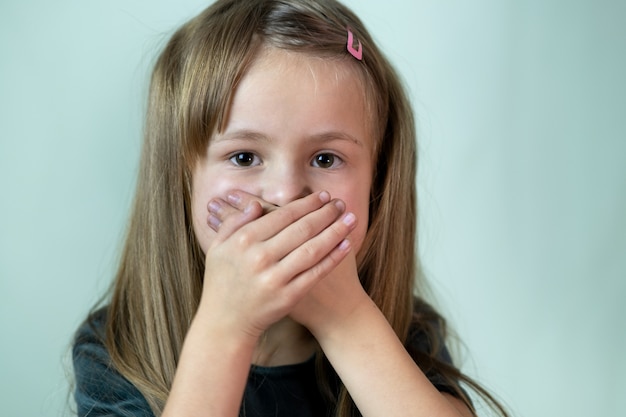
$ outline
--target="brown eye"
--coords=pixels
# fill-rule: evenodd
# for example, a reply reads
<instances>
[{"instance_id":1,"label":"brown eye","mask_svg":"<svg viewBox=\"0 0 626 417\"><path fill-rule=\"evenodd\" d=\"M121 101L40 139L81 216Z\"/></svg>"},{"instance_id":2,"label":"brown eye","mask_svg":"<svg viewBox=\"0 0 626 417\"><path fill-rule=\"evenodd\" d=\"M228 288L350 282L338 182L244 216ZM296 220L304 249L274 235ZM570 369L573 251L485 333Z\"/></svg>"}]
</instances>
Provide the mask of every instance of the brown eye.
<instances>
[{"instance_id":1,"label":"brown eye","mask_svg":"<svg viewBox=\"0 0 626 417\"><path fill-rule=\"evenodd\" d=\"M253 166L254 165L258 165L259 162L257 156L250 152L240 152L230 157L231 162L238 166L245 167Z\"/></svg>"},{"instance_id":2,"label":"brown eye","mask_svg":"<svg viewBox=\"0 0 626 417\"><path fill-rule=\"evenodd\" d=\"M321 168L330 168L334 166L339 158L332 154L328 153L323 153L315 156L313 163L314 166Z\"/></svg>"}]
</instances>

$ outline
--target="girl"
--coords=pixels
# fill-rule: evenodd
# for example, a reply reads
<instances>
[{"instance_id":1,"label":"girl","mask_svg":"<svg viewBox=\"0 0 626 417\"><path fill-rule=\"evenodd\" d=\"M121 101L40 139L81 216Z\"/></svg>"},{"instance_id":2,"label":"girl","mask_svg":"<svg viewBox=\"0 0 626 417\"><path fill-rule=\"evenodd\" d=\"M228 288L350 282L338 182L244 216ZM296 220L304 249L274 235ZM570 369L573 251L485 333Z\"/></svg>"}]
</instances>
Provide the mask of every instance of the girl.
<instances>
[{"instance_id":1,"label":"girl","mask_svg":"<svg viewBox=\"0 0 626 417\"><path fill-rule=\"evenodd\" d=\"M416 259L415 134L412 113L398 78L355 15L333 0L219 0L175 33L157 61L152 78L138 187L121 262L108 305L92 314L77 334L73 350L76 379L75 396L80 416L353 416L473 416L473 405L460 385L463 381L490 400L490 396L455 368L445 347L445 321L413 289L420 275Z\"/></svg>"}]
</instances>

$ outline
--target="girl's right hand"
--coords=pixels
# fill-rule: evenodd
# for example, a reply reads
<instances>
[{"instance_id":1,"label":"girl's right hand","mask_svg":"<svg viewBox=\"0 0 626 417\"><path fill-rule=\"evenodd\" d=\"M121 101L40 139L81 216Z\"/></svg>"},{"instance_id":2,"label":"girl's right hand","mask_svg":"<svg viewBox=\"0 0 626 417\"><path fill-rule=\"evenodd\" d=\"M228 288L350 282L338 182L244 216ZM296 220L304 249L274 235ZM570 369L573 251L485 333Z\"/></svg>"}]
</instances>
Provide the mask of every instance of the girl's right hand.
<instances>
[{"instance_id":1,"label":"girl's right hand","mask_svg":"<svg viewBox=\"0 0 626 417\"><path fill-rule=\"evenodd\" d=\"M246 337L256 340L271 325L288 315L291 311L316 283L336 267L345 257L351 248L346 238L353 228L339 220L346 206L339 200L330 201L329 193L323 191L296 200L282 207L262 207L258 201L250 201L244 211L227 217L224 223L210 225L218 232L206 251L203 291L199 311L218 321L231 330L240 329ZM211 200L211 210L227 209L228 204L224 203L221 208L219 200ZM229 196L236 199L236 193Z\"/></svg>"}]
</instances>

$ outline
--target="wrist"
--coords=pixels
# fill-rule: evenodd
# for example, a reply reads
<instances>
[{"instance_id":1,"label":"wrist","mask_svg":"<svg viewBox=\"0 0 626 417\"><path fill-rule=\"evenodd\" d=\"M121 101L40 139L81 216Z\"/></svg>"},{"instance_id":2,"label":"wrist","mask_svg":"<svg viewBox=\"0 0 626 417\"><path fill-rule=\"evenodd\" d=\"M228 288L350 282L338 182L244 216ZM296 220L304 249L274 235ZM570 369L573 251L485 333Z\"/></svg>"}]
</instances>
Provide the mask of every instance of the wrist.
<instances>
[{"instance_id":1,"label":"wrist","mask_svg":"<svg viewBox=\"0 0 626 417\"><path fill-rule=\"evenodd\" d=\"M376 305L367 294L364 290L359 296L352 298L349 303L343 304L326 316L318 316L310 323L306 325L309 330L323 347L326 344L338 339L343 339L367 324L370 317L378 314L382 314Z\"/></svg>"},{"instance_id":2,"label":"wrist","mask_svg":"<svg viewBox=\"0 0 626 417\"><path fill-rule=\"evenodd\" d=\"M192 338L199 341L209 341L211 344L220 343L224 348L238 350L242 353L249 351L251 356L257 343L260 338L260 334L250 331L240 324L236 322L231 314L223 314L208 307L201 303L190 325L186 340Z\"/></svg>"}]
</instances>

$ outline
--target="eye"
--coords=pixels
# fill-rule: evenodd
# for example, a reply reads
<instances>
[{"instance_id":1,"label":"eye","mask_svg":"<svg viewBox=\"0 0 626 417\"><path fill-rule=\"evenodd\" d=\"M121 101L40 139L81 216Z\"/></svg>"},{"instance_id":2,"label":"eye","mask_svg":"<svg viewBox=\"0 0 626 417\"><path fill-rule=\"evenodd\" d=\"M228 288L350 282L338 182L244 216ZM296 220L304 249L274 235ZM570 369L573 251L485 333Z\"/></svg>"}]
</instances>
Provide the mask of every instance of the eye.
<instances>
[{"instance_id":1,"label":"eye","mask_svg":"<svg viewBox=\"0 0 626 417\"><path fill-rule=\"evenodd\" d=\"M320 153L313 158L312 164L313 166L326 169L335 168L343 162L339 157L331 153Z\"/></svg>"},{"instance_id":2,"label":"eye","mask_svg":"<svg viewBox=\"0 0 626 417\"><path fill-rule=\"evenodd\" d=\"M242 167L246 167L255 166L260 164L260 159L254 153L250 152L240 152L231 156L229 159L234 165Z\"/></svg>"}]
</instances>

